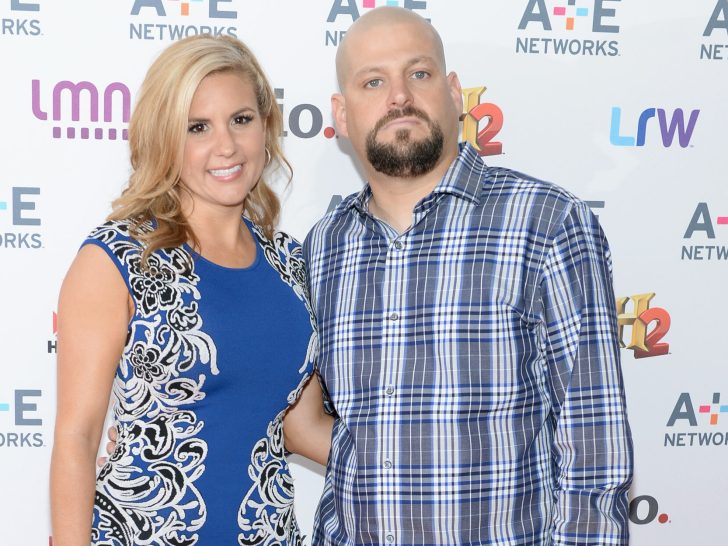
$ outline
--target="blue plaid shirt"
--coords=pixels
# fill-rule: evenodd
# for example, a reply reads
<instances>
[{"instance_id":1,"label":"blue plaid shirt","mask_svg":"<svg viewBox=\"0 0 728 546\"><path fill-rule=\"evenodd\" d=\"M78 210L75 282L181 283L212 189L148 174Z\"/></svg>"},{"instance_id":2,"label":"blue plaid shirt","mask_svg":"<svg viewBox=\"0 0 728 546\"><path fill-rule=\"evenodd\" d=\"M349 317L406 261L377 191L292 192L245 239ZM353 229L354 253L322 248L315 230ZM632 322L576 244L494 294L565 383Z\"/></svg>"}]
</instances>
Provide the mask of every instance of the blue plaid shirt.
<instances>
[{"instance_id":1,"label":"blue plaid shirt","mask_svg":"<svg viewBox=\"0 0 728 546\"><path fill-rule=\"evenodd\" d=\"M625 410L609 252L606 239L589 207L561 188L504 168L487 167L470 145L465 145L439 185L415 207L412 226L401 234L368 213L369 187L345 200L313 228L304 245L313 308L317 318L320 344L319 371L338 414L323 495L316 517L313 545L388 545L628 545L628 491L632 474L632 444Z\"/></svg>"}]
</instances>

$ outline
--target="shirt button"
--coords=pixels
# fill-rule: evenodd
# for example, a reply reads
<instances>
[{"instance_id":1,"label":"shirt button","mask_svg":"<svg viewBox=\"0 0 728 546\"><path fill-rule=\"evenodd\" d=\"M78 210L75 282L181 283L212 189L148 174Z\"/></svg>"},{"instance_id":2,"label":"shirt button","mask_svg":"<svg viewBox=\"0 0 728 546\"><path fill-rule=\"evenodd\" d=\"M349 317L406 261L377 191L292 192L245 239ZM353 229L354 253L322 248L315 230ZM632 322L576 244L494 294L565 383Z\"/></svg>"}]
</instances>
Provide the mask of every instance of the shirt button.
<instances>
[{"instance_id":1,"label":"shirt button","mask_svg":"<svg viewBox=\"0 0 728 546\"><path fill-rule=\"evenodd\" d=\"M392 463L389 459L385 459L383 463L383 467L386 469L391 469L392 467Z\"/></svg>"},{"instance_id":2,"label":"shirt button","mask_svg":"<svg viewBox=\"0 0 728 546\"><path fill-rule=\"evenodd\" d=\"M395 538L393 534L387 534L385 537L386 542L389 543L393 543Z\"/></svg>"},{"instance_id":3,"label":"shirt button","mask_svg":"<svg viewBox=\"0 0 728 546\"><path fill-rule=\"evenodd\" d=\"M396 250L401 250L403 247L403 243L400 241L395 241L394 246Z\"/></svg>"},{"instance_id":4,"label":"shirt button","mask_svg":"<svg viewBox=\"0 0 728 546\"><path fill-rule=\"evenodd\" d=\"M399 314L395 312L393 312L388 316L389 320L394 321L400 320L399 319Z\"/></svg>"},{"instance_id":5,"label":"shirt button","mask_svg":"<svg viewBox=\"0 0 728 546\"><path fill-rule=\"evenodd\" d=\"M392 396L394 393L394 387L392 386L388 386L387 388L386 386L385 394L388 396Z\"/></svg>"}]
</instances>

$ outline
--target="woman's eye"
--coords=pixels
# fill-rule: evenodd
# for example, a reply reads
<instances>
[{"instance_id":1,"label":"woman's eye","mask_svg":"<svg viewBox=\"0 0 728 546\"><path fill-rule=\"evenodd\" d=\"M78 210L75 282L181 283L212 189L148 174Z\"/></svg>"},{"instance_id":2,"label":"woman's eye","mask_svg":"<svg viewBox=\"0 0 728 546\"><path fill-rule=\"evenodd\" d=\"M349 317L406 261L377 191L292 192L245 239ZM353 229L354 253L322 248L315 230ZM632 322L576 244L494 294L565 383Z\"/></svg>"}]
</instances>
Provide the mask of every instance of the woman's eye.
<instances>
[{"instance_id":1,"label":"woman's eye","mask_svg":"<svg viewBox=\"0 0 728 546\"><path fill-rule=\"evenodd\" d=\"M202 132L206 129L205 124L201 123L193 123L188 126L188 132L193 134L197 134Z\"/></svg>"},{"instance_id":2,"label":"woman's eye","mask_svg":"<svg viewBox=\"0 0 728 546\"><path fill-rule=\"evenodd\" d=\"M253 116L248 114L244 114L246 115L240 115L235 117L233 120L234 123L240 125L244 125L249 123L253 120Z\"/></svg>"}]
</instances>

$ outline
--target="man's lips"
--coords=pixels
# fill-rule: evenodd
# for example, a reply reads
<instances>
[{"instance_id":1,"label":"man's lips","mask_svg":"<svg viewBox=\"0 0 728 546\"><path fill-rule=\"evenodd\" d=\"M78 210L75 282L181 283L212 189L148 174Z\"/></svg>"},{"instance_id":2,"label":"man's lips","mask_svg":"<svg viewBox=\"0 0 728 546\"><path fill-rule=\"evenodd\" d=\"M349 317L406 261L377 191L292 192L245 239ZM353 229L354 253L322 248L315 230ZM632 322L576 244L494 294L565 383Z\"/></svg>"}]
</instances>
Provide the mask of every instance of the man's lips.
<instances>
[{"instance_id":1,"label":"man's lips","mask_svg":"<svg viewBox=\"0 0 728 546\"><path fill-rule=\"evenodd\" d=\"M420 124L421 122L420 118L409 116L403 116L395 119L385 124L383 128L389 128L403 126L410 126Z\"/></svg>"}]
</instances>

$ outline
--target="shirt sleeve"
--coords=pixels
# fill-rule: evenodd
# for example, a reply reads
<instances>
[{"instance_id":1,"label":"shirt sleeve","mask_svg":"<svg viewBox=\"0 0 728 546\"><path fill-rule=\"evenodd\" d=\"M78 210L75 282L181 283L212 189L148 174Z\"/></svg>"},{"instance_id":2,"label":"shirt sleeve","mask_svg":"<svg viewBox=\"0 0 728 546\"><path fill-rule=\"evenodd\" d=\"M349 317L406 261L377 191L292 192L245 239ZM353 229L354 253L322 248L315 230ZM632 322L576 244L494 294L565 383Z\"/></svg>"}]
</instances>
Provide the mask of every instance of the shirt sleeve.
<instances>
[{"instance_id":1,"label":"shirt sleeve","mask_svg":"<svg viewBox=\"0 0 728 546\"><path fill-rule=\"evenodd\" d=\"M547 361L554 428L552 455L554 466L553 546L628 546L628 494L633 472L632 439L627 419L623 381L621 372L615 298L613 294L611 260L608 244L595 216L584 203L576 202L571 205L556 233L553 244L545 260L540 289L544 315L542 339Z\"/></svg>"}]
</instances>

